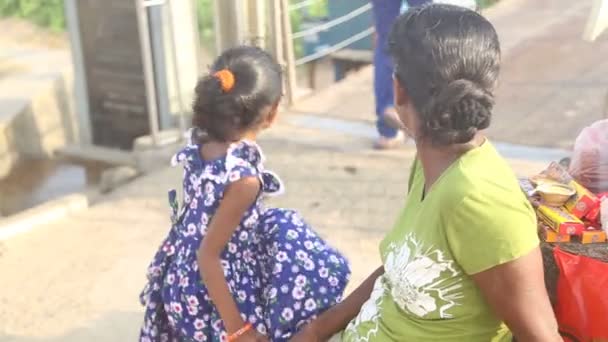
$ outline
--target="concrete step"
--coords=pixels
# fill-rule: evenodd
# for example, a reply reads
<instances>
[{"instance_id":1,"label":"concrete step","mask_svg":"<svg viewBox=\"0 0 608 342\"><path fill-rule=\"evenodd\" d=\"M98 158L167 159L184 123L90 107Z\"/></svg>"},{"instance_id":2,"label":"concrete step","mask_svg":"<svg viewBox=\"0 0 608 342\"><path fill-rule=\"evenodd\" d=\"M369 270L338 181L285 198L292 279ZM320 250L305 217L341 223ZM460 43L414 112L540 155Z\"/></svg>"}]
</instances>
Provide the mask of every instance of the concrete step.
<instances>
[{"instance_id":1,"label":"concrete step","mask_svg":"<svg viewBox=\"0 0 608 342\"><path fill-rule=\"evenodd\" d=\"M94 161L112 165L127 166L135 166L135 159L133 153L131 152L91 145L80 145L70 144L56 150L55 156L62 158L65 158L77 161Z\"/></svg>"},{"instance_id":2,"label":"concrete step","mask_svg":"<svg viewBox=\"0 0 608 342\"><path fill-rule=\"evenodd\" d=\"M33 157L38 158L51 157L56 149L77 140L78 132L74 110L73 99L71 60L68 50L52 50L5 43L0 46L0 178L5 177L20 159Z\"/></svg>"}]
</instances>

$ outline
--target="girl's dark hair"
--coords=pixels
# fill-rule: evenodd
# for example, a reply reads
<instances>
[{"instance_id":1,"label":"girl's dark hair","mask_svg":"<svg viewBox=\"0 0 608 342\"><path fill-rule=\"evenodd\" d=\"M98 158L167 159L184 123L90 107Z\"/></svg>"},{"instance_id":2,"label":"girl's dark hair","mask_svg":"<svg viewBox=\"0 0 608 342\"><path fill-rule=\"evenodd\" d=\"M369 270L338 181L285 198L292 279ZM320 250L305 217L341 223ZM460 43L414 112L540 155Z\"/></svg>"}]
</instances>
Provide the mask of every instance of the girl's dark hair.
<instances>
[{"instance_id":1,"label":"girl's dark hair","mask_svg":"<svg viewBox=\"0 0 608 342\"><path fill-rule=\"evenodd\" d=\"M241 46L225 50L211 66L209 75L202 77L195 88L195 97L193 105L193 125L204 131L210 138L222 141L228 141L235 138L236 133L254 126L262 120L264 115L263 109L278 102L282 94L282 85L281 68L268 53L256 47L248 46ZM234 75L234 85L230 90L222 89L222 82L214 74L219 71L226 69Z\"/></svg>"},{"instance_id":2,"label":"girl's dark hair","mask_svg":"<svg viewBox=\"0 0 608 342\"><path fill-rule=\"evenodd\" d=\"M489 127L494 103L493 91L497 82L500 62L500 48L497 34L491 23L474 11L457 6L433 4L425 6L412 8L398 19L393 27L389 41L390 50L395 64L395 76L407 92L419 116L422 134L438 145L462 144L471 141L477 132Z\"/></svg>"}]
</instances>

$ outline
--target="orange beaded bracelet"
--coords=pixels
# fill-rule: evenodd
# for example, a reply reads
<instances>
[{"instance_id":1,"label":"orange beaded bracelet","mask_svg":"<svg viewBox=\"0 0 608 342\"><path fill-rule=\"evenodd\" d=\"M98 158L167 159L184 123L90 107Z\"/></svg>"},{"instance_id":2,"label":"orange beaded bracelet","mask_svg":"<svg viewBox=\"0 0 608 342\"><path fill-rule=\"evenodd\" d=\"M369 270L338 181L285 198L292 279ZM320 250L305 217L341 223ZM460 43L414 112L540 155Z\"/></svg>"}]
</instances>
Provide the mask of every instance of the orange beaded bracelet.
<instances>
[{"instance_id":1,"label":"orange beaded bracelet","mask_svg":"<svg viewBox=\"0 0 608 342\"><path fill-rule=\"evenodd\" d=\"M236 332L228 336L227 341L228 342L234 342L236 341L246 333L251 330L252 330L253 326L251 323L249 323L247 324Z\"/></svg>"}]
</instances>

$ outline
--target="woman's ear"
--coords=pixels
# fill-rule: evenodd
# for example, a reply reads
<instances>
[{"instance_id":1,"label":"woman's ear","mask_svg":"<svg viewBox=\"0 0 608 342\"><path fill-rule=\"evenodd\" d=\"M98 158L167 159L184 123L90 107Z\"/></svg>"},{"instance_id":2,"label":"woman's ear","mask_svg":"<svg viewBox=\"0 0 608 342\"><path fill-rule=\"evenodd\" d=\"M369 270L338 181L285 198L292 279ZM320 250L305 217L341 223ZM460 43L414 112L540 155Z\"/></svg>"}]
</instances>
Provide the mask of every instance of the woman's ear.
<instances>
[{"instance_id":1,"label":"woman's ear","mask_svg":"<svg viewBox=\"0 0 608 342\"><path fill-rule=\"evenodd\" d=\"M269 112L264 121L263 126L265 128L269 128L275 121L278 115L278 109L280 101L276 101L271 107Z\"/></svg>"},{"instance_id":2,"label":"woman's ear","mask_svg":"<svg viewBox=\"0 0 608 342\"><path fill-rule=\"evenodd\" d=\"M395 107L401 123L399 129L403 130L408 136L415 139L416 137L418 124L417 115L415 115L415 109L411 99L406 89L396 77L393 77L393 83Z\"/></svg>"},{"instance_id":3,"label":"woman's ear","mask_svg":"<svg viewBox=\"0 0 608 342\"><path fill-rule=\"evenodd\" d=\"M393 83L394 97L395 107L405 107L409 104L410 100L406 90L405 89L401 84L397 77L393 77Z\"/></svg>"}]
</instances>

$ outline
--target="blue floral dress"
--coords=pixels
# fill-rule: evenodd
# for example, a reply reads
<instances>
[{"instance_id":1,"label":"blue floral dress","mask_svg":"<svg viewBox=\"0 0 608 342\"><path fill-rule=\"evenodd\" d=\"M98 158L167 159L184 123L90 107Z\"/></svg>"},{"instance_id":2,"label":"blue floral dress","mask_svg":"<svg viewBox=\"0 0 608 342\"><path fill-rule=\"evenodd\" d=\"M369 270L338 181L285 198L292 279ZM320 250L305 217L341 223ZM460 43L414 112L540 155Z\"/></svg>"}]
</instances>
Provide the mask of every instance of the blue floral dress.
<instances>
[{"instance_id":1,"label":"blue floral dress","mask_svg":"<svg viewBox=\"0 0 608 342\"><path fill-rule=\"evenodd\" d=\"M199 273L196 254L211 219L221 202L225 190L228 185L245 177L259 177L262 183L262 191L256 203L249 209L221 255L221 261L226 279L244 320L252 324L259 332L267 335L273 341L286 341L302 326L322 312L340 301L350 274L346 259L322 240L303 220L298 213L290 210L265 207L262 202L264 195L280 195L283 190L282 182L275 174L264 169L262 152L255 143L244 141L231 145L225 157L209 161L203 160L200 155L200 144L190 144L173 157L173 165L181 163L185 168L183 184L184 192L183 206L179 210L175 190L169 193L173 224L169 233L156 254L148 270L148 282L141 295L141 302L146 307L144 324L141 330L140 341L227 341L227 334L219 314L212 303Z\"/></svg>"}]
</instances>

